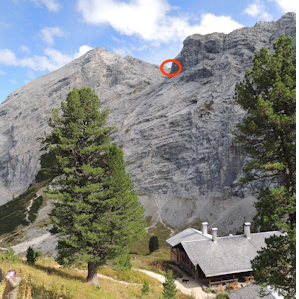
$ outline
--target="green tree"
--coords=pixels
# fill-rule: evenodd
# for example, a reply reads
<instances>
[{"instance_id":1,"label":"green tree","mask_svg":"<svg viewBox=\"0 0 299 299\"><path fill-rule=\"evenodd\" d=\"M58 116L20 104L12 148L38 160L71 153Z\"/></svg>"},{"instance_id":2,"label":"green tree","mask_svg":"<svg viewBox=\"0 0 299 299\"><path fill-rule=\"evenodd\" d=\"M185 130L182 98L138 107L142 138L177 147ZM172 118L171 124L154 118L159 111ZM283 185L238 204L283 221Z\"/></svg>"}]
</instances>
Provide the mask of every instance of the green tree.
<instances>
[{"instance_id":1,"label":"green tree","mask_svg":"<svg viewBox=\"0 0 299 299\"><path fill-rule=\"evenodd\" d=\"M164 284L163 282L163 294L162 292L163 298L168 299L175 299L176 297L177 291L175 283L175 280L170 270L167 270L166 276L166 280Z\"/></svg>"},{"instance_id":2,"label":"green tree","mask_svg":"<svg viewBox=\"0 0 299 299\"><path fill-rule=\"evenodd\" d=\"M6 258L10 263L15 264L17 261L17 256L16 256L14 251L13 248L12 248L10 243L9 242L9 246L6 252Z\"/></svg>"},{"instance_id":3,"label":"green tree","mask_svg":"<svg viewBox=\"0 0 299 299\"><path fill-rule=\"evenodd\" d=\"M295 195L296 189L295 178L296 134L295 130L296 126L295 118L296 104L296 64L294 54L295 47L292 46L292 39L283 35L273 43L274 54L270 54L269 50L265 48L255 53L252 70L246 69L245 77L243 82L236 84L235 99L248 113L234 133L235 137L234 146L239 149L243 148L243 153L251 158L250 162L243 168L245 175L240 181L246 183L260 179L265 179L272 183L269 188L261 189L255 206L257 211L257 224L260 230L272 230L277 229L288 234L284 237L274 237L267 240L267 247L261 250L252 263L255 274L255 278L257 282L271 285L280 290L288 298L294 297L295 285L295 236L296 218Z\"/></svg>"},{"instance_id":4,"label":"green tree","mask_svg":"<svg viewBox=\"0 0 299 299\"><path fill-rule=\"evenodd\" d=\"M49 197L54 200L54 208L50 214L50 218L53 225L51 232L59 237L58 246L58 255L57 260L62 264L70 264L79 258L88 263L88 272L87 281L99 286L97 275L97 268L126 251L131 242L140 238L144 235L144 225L143 209L139 202L130 177L126 174L123 154L116 144L110 144L110 135L116 129L106 126L106 119L108 115L108 108L101 112L99 110L99 100L96 94L89 88L83 88L79 90L75 89L68 94L67 101L61 103L62 116L59 116L57 109L53 109L52 117L48 122L53 131L43 139L44 149L49 148L50 153L54 154L55 158L48 173L55 174L56 178L53 190L48 191Z\"/></svg>"},{"instance_id":5,"label":"green tree","mask_svg":"<svg viewBox=\"0 0 299 299\"><path fill-rule=\"evenodd\" d=\"M142 294L143 295L147 296L149 293L149 286L147 282L148 281L144 281L144 282L143 286L141 290Z\"/></svg>"},{"instance_id":6,"label":"green tree","mask_svg":"<svg viewBox=\"0 0 299 299\"><path fill-rule=\"evenodd\" d=\"M28 247L26 255L26 257L28 264L32 264L31 265L35 264L37 257L41 256L42 255L40 251L37 251L32 248L33 247Z\"/></svg>"},{"instance_id":7,"label":"green tree","mask_svg":"<svg viewBox=\"0 0 299 299\"><path fill-rule=\"evenodd\" d=\"M130 257L128 252L124 251L126 252L124 252L115 258L115 259L108 263L109 266L114 269L118 271L122 271L129 270L132 268L132 265Z\"/></svg>"},{"instance_id":8,"label":"green tree","mask_svg":"<svg viewBox=\"0 0 299 299\"><path fill-rule=\"evenodd\" d=\"M158 237L156 236L152 236L149 241L149 249L150 253L151 253L156 250L159 249L159 244Z\"/></svg>"}]
</instances>

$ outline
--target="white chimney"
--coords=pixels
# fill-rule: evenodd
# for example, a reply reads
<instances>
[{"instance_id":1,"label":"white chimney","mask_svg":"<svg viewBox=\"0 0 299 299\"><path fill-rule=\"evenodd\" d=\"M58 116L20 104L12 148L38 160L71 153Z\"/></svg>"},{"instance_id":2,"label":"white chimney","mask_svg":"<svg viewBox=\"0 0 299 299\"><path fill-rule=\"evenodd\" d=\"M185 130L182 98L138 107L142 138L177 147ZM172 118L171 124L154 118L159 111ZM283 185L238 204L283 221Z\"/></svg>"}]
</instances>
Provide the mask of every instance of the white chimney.
<instances>
[{"instance_id":1,"label":"white chimney","mask_svg":"<svg viewBox=\"0 0 299 299\"><path fill-rule=\"evenodd\" d=\"M244 234L247 239L250 239L250 229L251 223L249 222L245 222L244 227Z\"/></svg>"},{"instance_id":2,"label":"white chimney","mask_svg":"<svg viewBox=\"0 0 299 299\"><path fill-rule=\"evenodd\" d=\"M216 228L212 228L212 239L214 243L217 243L217 233L218 229Z\"/></svg>"},{"instance_id":3,"label":"white chimney","mask_svg":"<svg viewBox=\"0 0 299 299\"><path fill-rule=\"evenodd\" d=\"M207 235L208 231L208 222L203 222L202 225L202 233L203 235Z\"/></svg>"}]
</instances>

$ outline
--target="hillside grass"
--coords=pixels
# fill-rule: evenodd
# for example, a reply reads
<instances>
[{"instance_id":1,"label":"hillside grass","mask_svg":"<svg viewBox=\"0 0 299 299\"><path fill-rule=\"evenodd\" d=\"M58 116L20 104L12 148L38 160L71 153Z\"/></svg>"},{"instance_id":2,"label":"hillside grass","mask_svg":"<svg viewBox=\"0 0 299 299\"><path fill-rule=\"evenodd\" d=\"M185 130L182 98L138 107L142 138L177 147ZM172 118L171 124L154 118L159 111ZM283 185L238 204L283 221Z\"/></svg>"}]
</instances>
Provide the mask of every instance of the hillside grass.
<instances>
[{"instance_id":1,"label":"hillside grass","mask_svg":"<svg viewBox=\"0 0 299 299\"><path fill-rule=\"evenodd\" d=\"M42 207L45 199L41 196L37 198L36 192L46 185L49 182L46 180L36 184L20 195L7 203L1 206L0 213L1 224L0 229L0 236L2 237L6 235L13 235L17 231L27 226L36 219L38 210ZM31 209L29 212L29 223L26 219L26 210L30 203L31 199L33 199L36 198L33 202ZM11 239L6 241L7 243L13 241L13 236Z\"/></svg>"},{"instance_id":2,"label":"hillside grass","mask_svg":"<svg viewBox=\"0 0 299 299\"><path fill-rule=\"evenodd\" d=\"M122 299L137 298L157 298L162 297L163 288L161 283L157 280L148 276L145 274L134 270L130 270L117 272L111 269L104 267L101 272L108 274L110 273L110 276L117 275L119 279L129 280L128 284L118 281L114 281L104 278L99 278L101 288L98 288L86 282L87 273L85 271L68 268L60 268L58 264L51 258L39 258L35 266L28 265L25 261L18 259L17 264L11 264L5 257L5 255L0 253L1 267L4 275L10 269L15 269L22 278L19 291L18 299L23 298L62 298L71 299L107 298L114 299L118 298ZM143 296L141 291L144 280L148 281L150 291L148 296ZM191 297L178 292L177 299L186 299ZM2 289L6 287L3 279Z\"/></svg>"},{"instance_id":3,"label":"hillside grass","mask_svg":"<svg viewBox=\"0 0 299 299\"><path fill-rule=\"evenodd\" d=\"M153 227L149 228L145 236L143 239L132 243L130 248L131 248L130 254L144 255L149 254L149 240L151 236L158 236L159 246L160 249L164 249L168 248L168 247L165 241L167 239L170 237L171 229L166 227L160 222L159 222ZM147 220L146 224L148 228L152 225L151 220Z\"/></svg>"},{"instance_id":4,"label":"hillside grass","mask_svg":"<svg viewBox=\"0 0 299 299\"><path fill-rule=\"evenodd\" d=\"M111 278L99 278L101 289L97 288L92 285L86 283L87 269L87 264L79 261L71 268L60 268L58 264L51 258L39 258L35 266L31 266L19 258L17 263L12 265L5 259L5 255L0 253L0 266L4 273L13 268L19 273L22 279L18 298L114 298L162 298L162 284L157 280L139 271L133 269L124 271L115 270L109 265L99 268L98 273ZM170 268L176 278L181 277L180 273L174 270L173 264L169 261L169 248L164 241L170 236L171 230L159 222L152 227L153 223L149 217L146 225L151 228L149 228L144 238L131 244L130 256L133 268L149 270L159 274L165 275L167 270ZM0 230L0 236L5 238L5 242L2 240L2 246L6 245L10 242L14 245L20 236L21 230L30 224L26 220L26 210L32 198L34 200L29 213L29 220L33 223L37 216L39 210L47 204L47 196L41 196L37 197L37 192L42 188L48 184L49 180L44 180L31 187L25 192L5 205L1 206L0 217L3 221ZM160 249L155 251L150 254L148 245L150 237L154 235L158 237ZM141 291L144 281L148 282L150 289L150 294L147 296L142 296ZM177 299L193 298L179 292Z\"/></svg>"}]
</instances>

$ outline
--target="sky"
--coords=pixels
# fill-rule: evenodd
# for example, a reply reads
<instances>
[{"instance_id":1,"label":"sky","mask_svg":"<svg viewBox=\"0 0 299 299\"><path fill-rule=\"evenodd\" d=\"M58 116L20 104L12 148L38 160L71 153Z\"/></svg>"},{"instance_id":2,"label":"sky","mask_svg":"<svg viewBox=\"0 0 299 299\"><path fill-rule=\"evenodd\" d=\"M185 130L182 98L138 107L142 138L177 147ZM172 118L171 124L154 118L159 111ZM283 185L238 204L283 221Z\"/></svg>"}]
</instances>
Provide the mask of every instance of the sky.
<instances>
[{"instance_id":1,"label":"sky","mask_svg":"<svg viewBox=\"0 0 299 299\"><path fill-rule=\"evenodd\" d=\"M175 58L182 49L183 41L186 37L195 33L204 34L215 32L222 32L227 33L242 27L251 27L259 20L275 21L288 11L296 12L294 0L163 0L2 0L0 4L0 103L11 93L18 88L40 76L55 70L86 53L93 48L102 47L124 57L128 55L159 65L165 60Z\"/></svg>"}]
</instances>

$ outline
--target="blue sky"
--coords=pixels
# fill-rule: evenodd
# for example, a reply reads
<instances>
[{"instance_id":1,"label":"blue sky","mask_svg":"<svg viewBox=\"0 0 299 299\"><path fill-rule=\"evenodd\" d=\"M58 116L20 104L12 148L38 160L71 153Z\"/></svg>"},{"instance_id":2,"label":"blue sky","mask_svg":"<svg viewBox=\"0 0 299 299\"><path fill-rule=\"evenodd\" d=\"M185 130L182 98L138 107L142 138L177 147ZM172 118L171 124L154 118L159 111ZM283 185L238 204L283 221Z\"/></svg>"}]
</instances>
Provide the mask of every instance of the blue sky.
<instances>
[{"instance_id":1,"label":"blue sky","mask_svg":"<svg viewBox=\"0 0 299 299\"><path fill-rule=\"evenodd\" d=\"M228 33L235 29L253 25L260 20L275 21L288 11L295 11L295 0L204 0L59 0L6 0L0 2L0 103L12 92L21 86L44 74L48 73L64 65L95 47L103 47L122 56L129 55L160 65L165 59L173 59L181 50L183 40L189 35L196 33L205 34L215 32L221 32Z\"/></svg>"}]
</instances>

